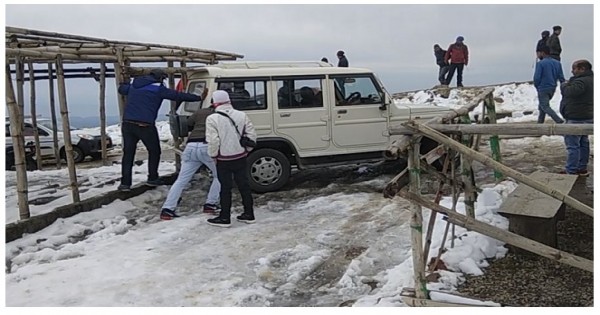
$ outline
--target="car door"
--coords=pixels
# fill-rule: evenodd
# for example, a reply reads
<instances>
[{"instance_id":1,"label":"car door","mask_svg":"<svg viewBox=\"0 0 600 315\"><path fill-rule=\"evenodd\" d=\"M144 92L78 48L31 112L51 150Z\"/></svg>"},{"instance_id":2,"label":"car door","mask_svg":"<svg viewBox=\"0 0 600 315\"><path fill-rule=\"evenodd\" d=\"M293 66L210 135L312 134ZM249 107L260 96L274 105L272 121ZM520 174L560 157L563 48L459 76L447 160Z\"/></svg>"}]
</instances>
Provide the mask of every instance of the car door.
<instances>
[{"instance_id":1,"label":"car door","mask_svg":"<svg viewBox=\"0 0 600 315\"><path fill-rule=\"evenodd\" d=\"M304 152L319 151L328 148L330 144L329 125L329 113L324 102L323 91L324 75L318 76L286 77L272 78L277 92L277 99L274 111L274 125L275 133L293 142L299 153Z\"/></svg>"},{"instance_id":2,"label":"car door","mask_svg":"<svg viewBox=\"0 0 600 315\"><path fill-rule=\"evenodd\" d=\"M367 148L379 148L387 144L389 139L389 134L387 130L388 120L388 111L384 104L382 91L373 76L369 74L346 74L330 76L329 84L334 87L335 95L335 104L331 107L332 127L332 142L336 147L345 148L356 148L362 151Z\"/></svg>"}]
</instances>

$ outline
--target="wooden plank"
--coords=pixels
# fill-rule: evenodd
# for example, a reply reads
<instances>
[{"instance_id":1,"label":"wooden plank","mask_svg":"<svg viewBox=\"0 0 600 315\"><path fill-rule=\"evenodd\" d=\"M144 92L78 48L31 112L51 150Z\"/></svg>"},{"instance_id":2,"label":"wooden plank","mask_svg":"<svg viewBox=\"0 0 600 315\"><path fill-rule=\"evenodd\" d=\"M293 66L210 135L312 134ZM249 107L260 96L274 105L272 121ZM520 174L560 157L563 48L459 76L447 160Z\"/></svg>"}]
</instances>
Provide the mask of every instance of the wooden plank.
<instances>
[{"instance_id":1,"label":"wooden plank","mask_svg":"<svg viewBox=\"0 0 600 315\"><path fill-rule=\"evenodd\" d=\"M512 215L518 215L545 218L551 218L556 215L562 204L562 202L526 185L519 185L508 197L503 203L498 211L500 213ZM549 187L566 195L568 195L577 179L578 175L554 174L540 171L536 171L528 177L536 180Z\"/></svg>"}]
</instances>

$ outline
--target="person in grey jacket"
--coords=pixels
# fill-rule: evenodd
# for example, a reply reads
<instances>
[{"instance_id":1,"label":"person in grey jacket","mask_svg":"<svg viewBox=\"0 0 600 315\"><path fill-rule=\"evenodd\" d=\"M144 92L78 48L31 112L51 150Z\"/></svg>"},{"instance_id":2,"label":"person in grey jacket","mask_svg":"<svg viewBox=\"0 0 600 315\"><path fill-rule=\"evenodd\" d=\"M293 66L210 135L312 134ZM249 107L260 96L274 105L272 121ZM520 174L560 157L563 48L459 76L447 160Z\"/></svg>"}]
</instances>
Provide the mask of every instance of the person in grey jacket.
<instances>
[{"instance_id":1,"label":"person in grey jacket","mask_svg":"<svg viewBox=\"0 0 600 315\"><path fill-rule=\"evenodd\" d=\"M561 44L560 45L559 35L560 35L562 31L562 27L557 25L553 27L553 34L548 38L547 43L550 52L549 56L554 59L560 61L560 55L562 51Z\"/></svg>"},{"instance_id":2,"label":"person in grey jacket","mask_svg":"<svg viewBox=\"0 0 600 315\"><path fill-rule=\"evenodd\" d=\"M220 184L218 179L216 166L214 161L208 154L208 145L206 141L205 130L205 123L208 116L213 113L213 109L204 109L200 108L187 120L188 128L192 130L188 137L185 149L182 154L182 165L177 179L170 189L167 197L162 207L160 218L164 220L170 220L178 216L175 211L176 206L183 191L186 186L200 167L205 164L211 172L213 179L203 208L203 212L209 214L217 214L220 189Z\"/></svg>"},{"instance_id":3,"label":"person in grey jacket","mask_svg":"<svg viewBox=\"0 0 600 315\"><path fill-rule=\"evenodd\" d=\"M594 105L593 78L592 66L590 62L586 60L578 60L572 63L572 72L573 76L568 81L561 84L561 88L562 99L560 105L560 112L568 124L593 124L593 109ZM565 135L564 138L567 151L567 157L564 173L585 176L589 174L587 169L590 151L589 139L587 135Z\"/></svg>"},{"instance_id":4,"label":"person in grey jacket","mask_svg":"<svg viewBox=\"0 0 600 315\"><path fill-rule=\"evenodd\" d=\"M239 221L246 223L254 223L255 219L253 207L253 199L247 176L247 156L251 148L241 146L240 137L245 136L253 141L257 138L254 126L246 114L233 108L228 93L219 89L212 94L212 103L216 112L207 117L206 124L206 140L208 144L208 154L217 161L217 172L221 188L220 195L221 211L218 217L207 220L208 224L221 227L229 227L231 223L231 212L233 180L237 186L241 196L244 210L243 214L235 218Z\"/></svg>"}]
</instances>

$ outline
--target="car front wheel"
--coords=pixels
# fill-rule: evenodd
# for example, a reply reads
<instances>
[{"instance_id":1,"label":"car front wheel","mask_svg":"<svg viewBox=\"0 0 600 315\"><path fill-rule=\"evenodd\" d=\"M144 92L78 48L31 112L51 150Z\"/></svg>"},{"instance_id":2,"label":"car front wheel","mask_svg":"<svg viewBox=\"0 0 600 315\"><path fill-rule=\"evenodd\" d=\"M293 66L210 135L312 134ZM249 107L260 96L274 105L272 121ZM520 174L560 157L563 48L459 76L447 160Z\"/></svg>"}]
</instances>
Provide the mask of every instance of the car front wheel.
<instances>
[{"instance_id":1,"label":"car front wheel","mask_svg":"<svg viewBox=\"0 0 600 315\"><path fill-rule=\"evenodd\" d=\"M277 150L265 148L253 151L248 158L248 172L249 184L252 190L260 193L265 192L276 191L285 185L289 179L290 175L290 162L284 154Z\"/></svg>"},{"instance_id":2,"label":"car front wheel","mask_svg":"<svg viewBox=\"0 0 600 315\"><path fill-rule=\"evenodd\" d=\"M83 153L82 149L77 146L74 145L73 148L73 158L75 163L79 163L83 161L85 157L84 153ZM61 148L60 155L62 159L63 159L66 161L65 147Z\"/></svg>"}]
</instances>

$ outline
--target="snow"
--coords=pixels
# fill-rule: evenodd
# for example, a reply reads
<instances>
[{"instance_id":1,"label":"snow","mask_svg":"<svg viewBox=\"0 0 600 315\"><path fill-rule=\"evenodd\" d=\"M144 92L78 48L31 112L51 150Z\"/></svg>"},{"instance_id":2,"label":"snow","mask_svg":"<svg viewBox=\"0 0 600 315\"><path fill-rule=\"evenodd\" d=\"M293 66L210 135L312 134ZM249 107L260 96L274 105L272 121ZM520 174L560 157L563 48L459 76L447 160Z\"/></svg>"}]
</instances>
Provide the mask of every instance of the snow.
<instances>
[{"instance_id":1,"label":"snow","mask_svg":"<svg viewBox=\"0 0 600 315\"><path fill-rule=\"evenodd\" d=\"M6 244L6 306L277 306L303 299L298 305L335 306L341 301L353 300L356 307L405 306L399 297L402 287L414 287L409 221L410 204L401 198L384 199L379 190L391 179L385 176L347 186L333 184L316 190L298 189L255 196L256 224L233 223L229 230L208 226L205 221L209 216L197 210L205 196L210 179L198 173L190 188L184 194L189 206L181 211L182 217L171 221L161 221L157 215L169 187L160 187L125 201L118 200L99 209L58 220L49 227ZM427 283L427 289L453 293L466 275L480 275L485 272L489 259L501 259L507 252L504 243L457 226L453 249L449 237L444 245L448 249L440 256L448 270L441 270L439 282ZM28 172L30 199L47 195L59 198L42 206L30 206L34 216L71 202L68 187L68 172L64 169ZM502 229L508 229L508 220L496 213L502 202L517 185L511 180L484 187L475 204L477 219ZM78 179L88 185L82 199L116 189L121 166L112 166L78 170ZM504 100L499 106L503 111L522 112L537 109L535 91L527 84L497 87L494 95ZM6 223L17 221L15 172L6 172ZM447 222L437 214L428 261L438 253ZM448 99L434 98L433 102L442 106L457 107L461 102L454 89ZM437 292L431 295L436 300L466 303L465 299ZM134 167L134 183L146 180L146 164ZM176 170L173 162L161 162L159 172L163 174ZM119 126L110 126L109 133L115 143L120 143ZM431 93L417 92L412 101L431 99ZM161 137L170 138L169 125L159 125ZM338 266L340 273L321 271L322 266ZM445 196L439 204L449 209L452 204L451 198ZM507 140L516 149L528 139ZM233 215L241 211L240 199L234 199ZM535 120L536 113L512 119ZM541 137L546 141L562 141L562 137ZM460 197L456 211L466 213ZM424 208L423 217L428 219L431 210ZM364 174L368 170L362 167L355 172ZM355 250L357 255L348 257L350 250ZM476 302L488 306L494 302ZM557 95L552 106L561 98Z\"/></svg>"}]
</instances>

